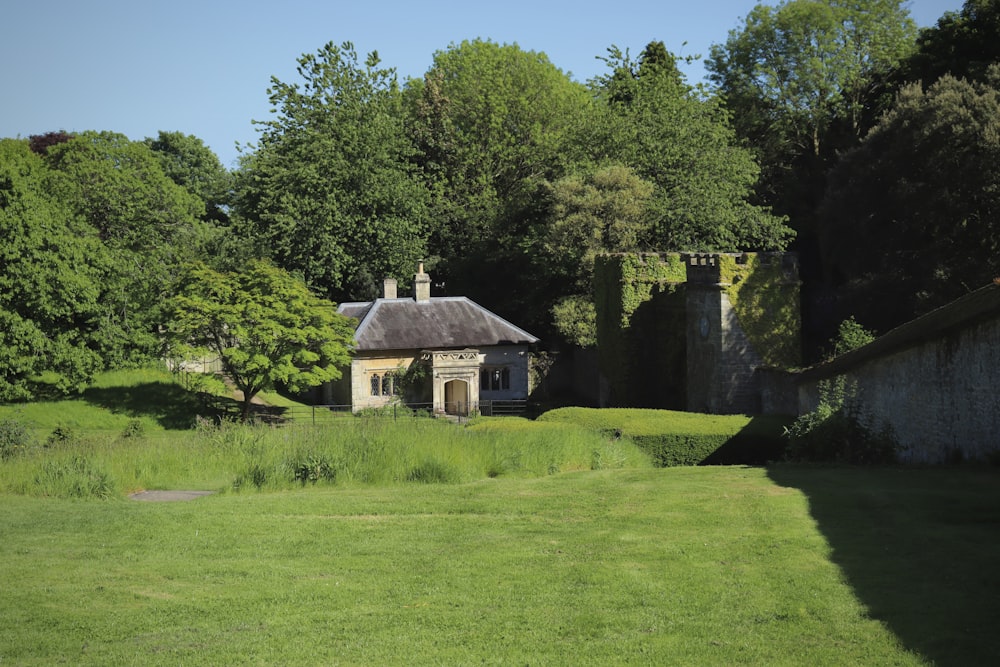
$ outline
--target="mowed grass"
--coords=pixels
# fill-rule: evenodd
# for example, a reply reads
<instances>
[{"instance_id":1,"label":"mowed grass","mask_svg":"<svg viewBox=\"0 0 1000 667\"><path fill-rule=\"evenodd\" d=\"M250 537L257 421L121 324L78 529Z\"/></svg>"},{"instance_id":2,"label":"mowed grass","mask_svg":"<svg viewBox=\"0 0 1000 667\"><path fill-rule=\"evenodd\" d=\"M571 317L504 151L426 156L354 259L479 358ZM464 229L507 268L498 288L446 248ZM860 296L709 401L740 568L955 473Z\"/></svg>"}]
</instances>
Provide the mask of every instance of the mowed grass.
<instances>
[{"instance_id":1,"label":"mowed grass","mask_svg":"<svg viewBox=\"0 0 1000 667\"><path fill-rule=\"evenodd\" d=\"M528 479L498 478L463 484L421 484L221 494L179 504L0 496L0 559L5 583L0 589L0 660L4 664L511 664L856 665L991 664L1000 654L997 636L997 475L991 471L703 467L693 468L582 471Z\"/></svg>"},{"instance_id":2,"label":"mowed grass","mask_svg":"<svg viewBox=\"0 0 1000 667\"><path fill-rule=\"evenodd\" d=\"M0 419L11 415L36 427L36 443L0 462L0 664L547 664L820 665L999 664L1000 481L996 469L874 469L792 466L651 468L649 458L626 437L607 437L605 419L647 417L655 432L690 419L690 428L717 428L690 415L583 411L568 420L480 419L462 427L434 419L337 416L327 423L189 428L193 398L166 375L110 375L75 401L0 408ZM212 489L216 494L184 503L147 503L125 499L131 490ZM44 443L53 428L66 438Z\"/></svg>"}]
</instances>

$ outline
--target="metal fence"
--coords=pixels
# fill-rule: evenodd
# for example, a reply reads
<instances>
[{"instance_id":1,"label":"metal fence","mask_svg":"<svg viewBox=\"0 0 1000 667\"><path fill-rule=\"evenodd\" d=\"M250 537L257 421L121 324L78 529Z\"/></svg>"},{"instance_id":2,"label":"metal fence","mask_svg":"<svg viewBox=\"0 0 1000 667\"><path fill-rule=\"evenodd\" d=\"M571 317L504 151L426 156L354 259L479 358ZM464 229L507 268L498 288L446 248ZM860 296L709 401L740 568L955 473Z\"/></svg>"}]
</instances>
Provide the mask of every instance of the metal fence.
<instances>
[{"instance_id":1,"label":"metal fence","mask_svg":"<svg viewBox=\"0 0 1000 667\"><path fill-rule=\"evenodd\" d=\"M342 404L263 408L255 412L255 417L274 422L292 421L320 424L336 419L353 416L369 418L379 418L394 419L445 418L461 423L475 416L520 416L528 413L529 405L527 400L486 400L477 402L465 402L438 404L428 403L407 403L396 401L383 406L355 408L351 405Z\"/></svg>"}]
</instances>

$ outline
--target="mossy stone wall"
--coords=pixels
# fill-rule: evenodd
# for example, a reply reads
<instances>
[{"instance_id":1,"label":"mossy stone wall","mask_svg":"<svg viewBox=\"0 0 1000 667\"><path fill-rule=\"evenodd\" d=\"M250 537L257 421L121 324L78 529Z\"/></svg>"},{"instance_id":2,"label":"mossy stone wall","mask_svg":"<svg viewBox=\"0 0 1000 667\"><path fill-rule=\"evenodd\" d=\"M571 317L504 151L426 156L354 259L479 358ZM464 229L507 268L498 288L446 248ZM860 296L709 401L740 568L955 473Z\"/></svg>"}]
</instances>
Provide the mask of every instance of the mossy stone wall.
<instances>
[{"instance_id":1,"label":"mossy stone wall","mask_svg":"<svg viewBox=\"0 0 1000 667\"><path fill-rule=\"evenodd\" d=\"M690 409L693 397L699 410L718 412L746 411L760 404L759 368L794 368L801 363L801 330L797 260L789 253L625 254L599 256L595 266L595 297L600 368L608 387L602 406Z\"/></svg>"},{"instance_id":2,"label":"mossy stone wall","mask_svg":"<svg viewBox=\"0 0 1000 667\"><path fill-rule=\"evenodd\" d=\"M595 304L597 312L597 332L600 370L606 381L607 390L601 401L603 407L650 407L683 409L686 401L685 318L684 266L679 254L617 254L598 256L595 265Z\"/></svg>"}]
</instances>

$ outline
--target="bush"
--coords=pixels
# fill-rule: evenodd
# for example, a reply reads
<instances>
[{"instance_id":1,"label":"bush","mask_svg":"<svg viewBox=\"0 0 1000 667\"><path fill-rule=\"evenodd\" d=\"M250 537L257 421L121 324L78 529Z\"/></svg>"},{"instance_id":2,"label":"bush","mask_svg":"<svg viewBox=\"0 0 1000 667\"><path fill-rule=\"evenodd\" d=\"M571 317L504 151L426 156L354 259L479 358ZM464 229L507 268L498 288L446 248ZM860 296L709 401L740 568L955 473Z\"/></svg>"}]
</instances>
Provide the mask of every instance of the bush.
<instances>
[{"instance_id":1,"label":"bush","mask_svg":"<svg viewBox=\"0 0 1000 667\"><path fill-rule=\"evenodd\" d=\"M292 471L292 479L302 484L311 483L315 484L320 481L332 483L336 481L338 467L322 454L310 452L297 454L288 464Z\"/></svg>"},{"instance_id":2,"label":"bush","mask_svg":"<svg viewBox=\"0 0 1000 667\"><path fill-rule=\"evenodd\" d=\"M855 320L853 316L843 321L839 325L837 334L831 341L831 357L837 356L861 347L874 341L876 337L874 333L866 329Z\"/></svg>"},{"instance_id":3,"label":"bush","mask_svg":"<svg viewBox=\"0 0 1000 667\"><path fill-rule=\"evenodd\" d=\"M140 438L145 435L145 426L141 419L131 419L122 432L120 436L123 439Z\"/></svg>"},{"instance_id":4,"label":"bush","mask_svg":"<svg viewBox=\"0 0 1000 667\"><path fill-rule=\"evenodd\" d=\"M0 460L8 460L24 453L34 445L34 439L27 424L12 417L0 420Z\"/></svg>"},{"instance_id":5,"label":"bush","mask_svg":"<svg viewBox=\"0 0 1000 667\"><path fill-rule=\"evenodd\" d=\"M76 430L69 426L61 425L55 428L46 439L46 446L52 446L74 442L79 439L79 435Z\"/></svg>"},{"instance_id":6,"label":"bush","mask_svg":"<svg viewBox=\"0 0 1000 667\"><path fill-rule=\"evenodd\" d=\"M876 429L862 421L848 398L851 391L842 376L833 380L820 382L820 399L816 409L797 418L786 430L788 442L787 457L790 461L811 462L829 462L865 465L893 463L896 459L898 446L889 424Z\"/></svg>"}]
</instances>

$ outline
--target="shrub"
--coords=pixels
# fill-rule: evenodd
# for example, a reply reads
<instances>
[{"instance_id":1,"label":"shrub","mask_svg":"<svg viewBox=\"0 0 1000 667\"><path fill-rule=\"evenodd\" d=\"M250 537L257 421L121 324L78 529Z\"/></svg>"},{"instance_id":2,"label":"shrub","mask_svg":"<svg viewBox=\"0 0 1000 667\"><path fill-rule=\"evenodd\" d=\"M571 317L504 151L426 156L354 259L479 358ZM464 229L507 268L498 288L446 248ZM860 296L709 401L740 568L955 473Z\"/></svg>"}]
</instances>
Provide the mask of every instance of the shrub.
<instances>
[{"instance_id":1,"label":"shrub","mask_svg":"<svg viewBox=\"0 0 1000 667\"><path fill-rule=\"evenodd\" d=\"M70 443L79 440L79 435L76 430L69 426L61 425L55 428L46 439L46 445L51 446Z\"/></svg>"},{"instance_id":2,"label":"shrub","mask_svg":"<svg viewBox=\"0 0 1000 667\"><path fill-rule=\"evenodd\" d=\"M120 436L123 439L140 438L145 435L145 426L142 420L136 418L130 420L122 432Z\"/></svg>"},{"instance_id":3,"label":"shrub","mask_svg":"<svg viewBox=\"0 0 1000 667\"><path fill-rule=\"evenodd\" d=\"M852 392L842 376L833 380L823 381L819 384L820 399L816 409L797 418L786 430L788 442L787 457L791 461L814 462L831 462L857 464L885 464L895 462L898 446L890 426L886 424L879 428L874 428L861 419L853 402L847 399Z\"/></svg>"},{"instance_id":4,"label":"shrub","mask_svg":"<svg viewBox=\"0 0 1000 667\"><path fill-rule=\"evenodd\" d=\"M852 317L843 321L839 324L837 335L831 341L831 357L837 356L871 343L876 337L874 333L866 329Z\"/></svg>"},{"instance_id":5,"label":"shrub","mask_svg":"<svg viewBox=\"0 0 1000 667\"><path fill-rule=\"evenodd\" d=\"M0 460L7 460L23 454L34 444L31 432L27 424L13 417L8 417L0 421Z\"/></svg>"},{"instance_id":6,"label":"shrub","mask_svg":"<svg viewBox=\"0 0 1000 667\"><path fill-rule=\"evenodd\" d=\"M335 483L337 475L337 466L322 454L310 452L297 454L288 464L292 471L292 479L302 484L311 483L315 484L320 481Z\"/></svg>"}]
</instances>

